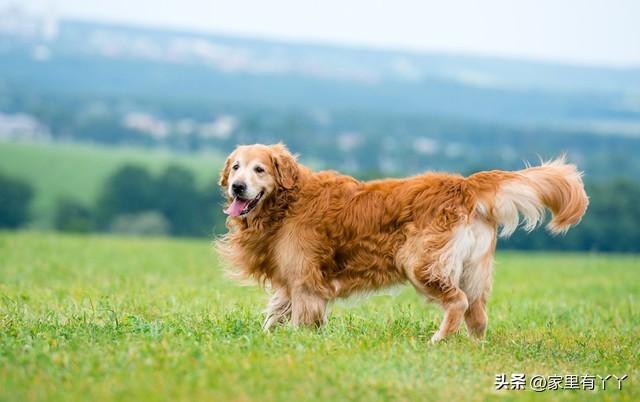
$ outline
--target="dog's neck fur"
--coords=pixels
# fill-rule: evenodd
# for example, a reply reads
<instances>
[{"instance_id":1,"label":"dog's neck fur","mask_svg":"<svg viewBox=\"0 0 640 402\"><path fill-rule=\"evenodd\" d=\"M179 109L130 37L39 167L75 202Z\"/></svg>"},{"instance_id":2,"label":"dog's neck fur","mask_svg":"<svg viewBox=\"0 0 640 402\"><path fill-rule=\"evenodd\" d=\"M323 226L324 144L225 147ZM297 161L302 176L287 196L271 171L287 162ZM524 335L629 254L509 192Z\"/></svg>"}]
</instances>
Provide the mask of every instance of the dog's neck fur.
<instances>
[{"instance_id":1,"label":"dog's neck fur","mask_svg":"<svg viewBox=\"0 0 640 402\"><path fill-rule=\"evenodd\" d=\"M283 222L289 211L290 207L296 200L301 183L297 182L291 189L277 188L273 194L264 200L260 208L248 217L231 217L227 219L228 234L223 237L221 242L217 243L219 252L227 258L235 267L240 268L240 276L246 278L252 278L261 283L272 281L275 271L275 262L269 246L273 238L281 227ZM234 258L241 255L245 258Z\"/></svg>"}]
</instances>

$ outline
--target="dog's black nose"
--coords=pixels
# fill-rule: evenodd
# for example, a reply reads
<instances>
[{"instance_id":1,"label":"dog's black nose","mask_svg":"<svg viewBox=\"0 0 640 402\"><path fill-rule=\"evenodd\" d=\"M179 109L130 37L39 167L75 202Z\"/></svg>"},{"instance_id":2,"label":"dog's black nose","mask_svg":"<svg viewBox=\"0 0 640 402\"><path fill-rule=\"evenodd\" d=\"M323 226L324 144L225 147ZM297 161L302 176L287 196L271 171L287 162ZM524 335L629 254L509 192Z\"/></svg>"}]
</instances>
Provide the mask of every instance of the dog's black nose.
<instances>
[{"instance_id":1,"label":"dog's black nose","mask_svg":"<svg viewBox=\"0 0 640 402\"><path fill-rule=\"evenodd\" d=\"M244 192L246 189L246 184L241 182L237 182L232 184L232 191L233 195L237 196L241 196Z\"/></svg>"}]
</instances>

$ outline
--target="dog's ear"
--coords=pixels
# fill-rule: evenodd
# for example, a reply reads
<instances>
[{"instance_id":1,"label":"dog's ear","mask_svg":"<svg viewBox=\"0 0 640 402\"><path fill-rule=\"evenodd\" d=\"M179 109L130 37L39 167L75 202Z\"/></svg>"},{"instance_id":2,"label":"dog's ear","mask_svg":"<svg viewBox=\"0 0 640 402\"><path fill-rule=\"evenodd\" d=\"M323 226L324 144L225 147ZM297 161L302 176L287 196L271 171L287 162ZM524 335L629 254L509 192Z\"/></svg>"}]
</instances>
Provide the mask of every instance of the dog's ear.
<instances>
[{"instance_id":1,"label":"dog's ear","mask_svg":"<svg viewBox=\"0 0 640 402\"><path fill-rule=\"evenodd\" d=\"M271 157L275 174L276 182L281 188L288 189L293 188L298 179L298 164L294 155L289 152L287 147L280 143L270 146L272 153Z\"/></svg>"},{"instance_id":2,"label":"dog's ear","mask_svg":"<svg viewBox=\"0 0 640 402\"><path fill-rule=\"evenodd\" d=\"M228 185L228 178L230 170L232 155L230 155L226 160L223 168L221 172L220 171L220 175L218 183L221 187L226 188Z\"/></svg>"}]
</instances>

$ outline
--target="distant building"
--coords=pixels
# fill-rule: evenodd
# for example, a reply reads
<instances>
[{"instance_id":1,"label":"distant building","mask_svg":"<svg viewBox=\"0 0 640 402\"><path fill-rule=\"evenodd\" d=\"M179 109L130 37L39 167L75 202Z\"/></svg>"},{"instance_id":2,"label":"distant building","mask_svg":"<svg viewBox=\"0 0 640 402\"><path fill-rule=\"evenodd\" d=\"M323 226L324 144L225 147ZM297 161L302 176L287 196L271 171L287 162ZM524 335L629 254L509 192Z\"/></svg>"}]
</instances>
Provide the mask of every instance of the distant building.
<instances>
[{"instance_id":1,"label":"distant building","mask_svg":"<svg viewBox=\"0 0 640 402\"><path fill-rule=\"evenodd\" d=\"M50 139L51 137L49 130L36 119L29 115L20 113L18 114L8 114L0 113L0 141L45 141Z\"/></svg>"}]
</instances>

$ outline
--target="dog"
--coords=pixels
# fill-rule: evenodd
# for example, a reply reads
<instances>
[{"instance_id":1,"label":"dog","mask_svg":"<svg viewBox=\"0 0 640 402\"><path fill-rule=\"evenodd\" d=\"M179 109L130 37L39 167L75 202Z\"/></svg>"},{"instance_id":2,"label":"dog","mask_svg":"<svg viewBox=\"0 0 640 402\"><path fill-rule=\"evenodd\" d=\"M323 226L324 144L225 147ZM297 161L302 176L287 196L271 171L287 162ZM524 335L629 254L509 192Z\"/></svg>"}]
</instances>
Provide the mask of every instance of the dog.
<instances>
[{"instance_id":1,"label":"dog","mask_svg":"<svg viewBox=\"0 0 640 402\"><path fill-rule=\"evenodd\" d=\"M408 178L375 180L363 182L334 171L314 172L302 164L282 145L239 145L227 158L218 181L227 200L225 209L228 232L216 241L217 250L237 277L255 280L272 290L263 325L264 330L289 322L295 326L322 326L327 321L327 307L333 300L357 293L380 289L408 281L427 301L435 301L444 309L444 316L438 330L431 336L431 342L438 342L457 330L464 319L469 335L479 339L484 337L487 325L486 305L492 285L492 268L497 236L510 236L523 218L525 230L531 231L544 219L546 207L554 214L546 228L553 234L563 233L580 221L588 205L580 171L562 158L514 172L494 170L476 173L468 177L443 173L426 173Z\"/></svg>"}]
</instances>

